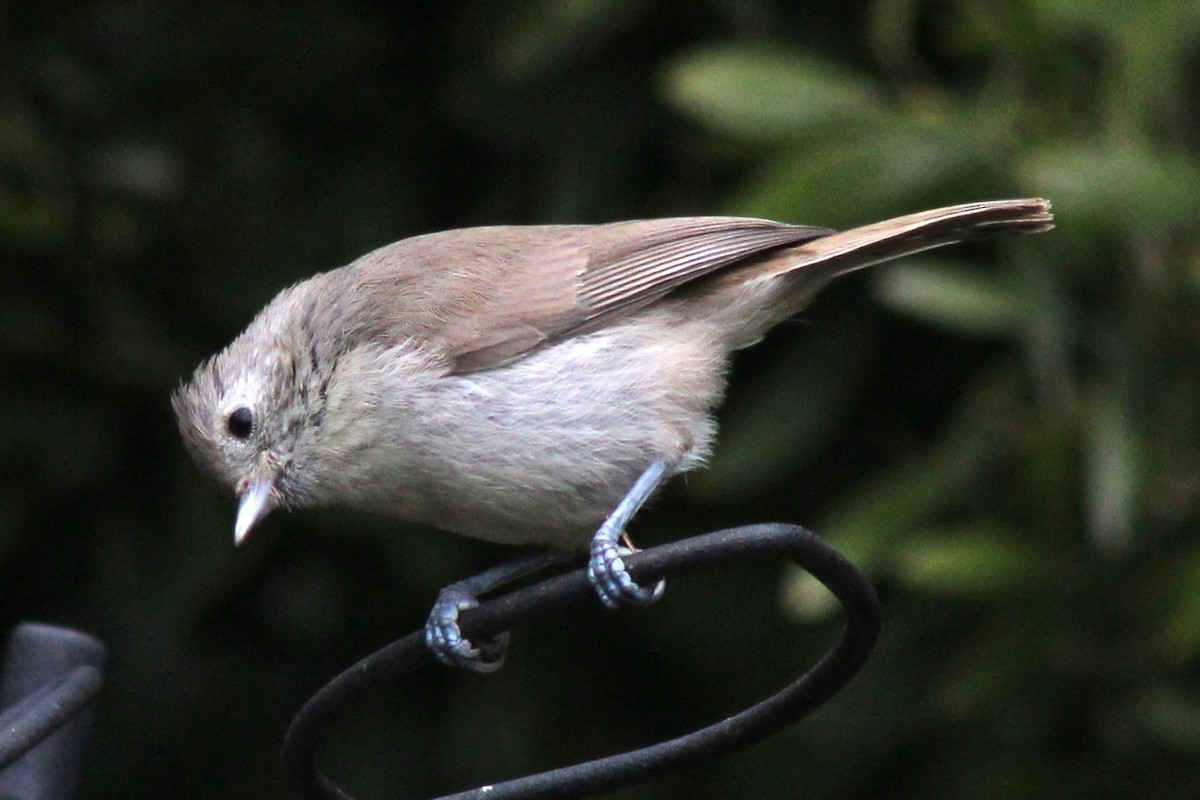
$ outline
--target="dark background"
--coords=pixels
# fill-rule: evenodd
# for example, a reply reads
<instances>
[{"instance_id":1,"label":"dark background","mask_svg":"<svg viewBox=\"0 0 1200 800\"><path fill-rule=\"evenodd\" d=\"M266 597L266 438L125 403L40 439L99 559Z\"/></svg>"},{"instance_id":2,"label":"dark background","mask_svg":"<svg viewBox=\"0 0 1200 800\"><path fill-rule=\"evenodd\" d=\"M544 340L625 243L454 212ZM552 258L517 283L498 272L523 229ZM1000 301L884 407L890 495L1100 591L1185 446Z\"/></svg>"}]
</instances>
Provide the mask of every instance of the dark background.
<instances>
[{"instance_id":1,"label":"dark background","mask_svg":"<svg viewBox=\"0 0 1200 800\"><path fill-rule=\"evenodd\" d=\"M32 618L80 627L107 641L111 665L81 791L84 798L284 798L277 753L289 718L324 681L368 651L420 626L439 586L506 558L509 551L340 510L275 515L243 548L232 548L233 500L203 480L180 446L167 396L202 358L223 346L279 288L410 234L469 225L729 213L840 227L941 204L1012 195L1053 198L1060 225L1050 236L953 248L845 280L738 360L712 469L679 482L632 529L643 545L744 522L783 520L810 525L871 573L886 604L884 638L862 676L812 718L741 755L613 796L632 798L1194 797L1200 781L1200 454L1200 95L1200 12L1194 2L1103 3L886 0L811 4L764 0L251 4L132 2L10 4L0 15L0 475L1 629ZM354 713L329 744L325 767L363 797L419 796L491 782L652 741L718 718L763 695L835 639L838 616L804 577L767 563L673 582L663 603L644 612L596 613L516 633L506 669L487 678L432 669Z\"/></svg>"}]
</instances>

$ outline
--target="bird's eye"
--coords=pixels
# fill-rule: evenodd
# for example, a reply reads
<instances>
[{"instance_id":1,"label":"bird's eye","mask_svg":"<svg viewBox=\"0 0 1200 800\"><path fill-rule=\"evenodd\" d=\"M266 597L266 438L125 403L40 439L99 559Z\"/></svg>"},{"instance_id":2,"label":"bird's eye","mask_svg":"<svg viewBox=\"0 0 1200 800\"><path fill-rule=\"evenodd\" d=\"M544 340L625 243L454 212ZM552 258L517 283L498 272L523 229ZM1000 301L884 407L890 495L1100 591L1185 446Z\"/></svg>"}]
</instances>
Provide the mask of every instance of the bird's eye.
<instances>
[{"instance_id":1,"label":"bird's eye","mask_svg":"<svg viewBox=\"0 0 1200 800\"><path fill-rule=\"evenodd\" d=\"M227 429L231 435L239 439L245 439L249 437L253 428L253 415L249 408L243 406L235 409L228 415L226 422Z\"/></svg>"}]
</instances>

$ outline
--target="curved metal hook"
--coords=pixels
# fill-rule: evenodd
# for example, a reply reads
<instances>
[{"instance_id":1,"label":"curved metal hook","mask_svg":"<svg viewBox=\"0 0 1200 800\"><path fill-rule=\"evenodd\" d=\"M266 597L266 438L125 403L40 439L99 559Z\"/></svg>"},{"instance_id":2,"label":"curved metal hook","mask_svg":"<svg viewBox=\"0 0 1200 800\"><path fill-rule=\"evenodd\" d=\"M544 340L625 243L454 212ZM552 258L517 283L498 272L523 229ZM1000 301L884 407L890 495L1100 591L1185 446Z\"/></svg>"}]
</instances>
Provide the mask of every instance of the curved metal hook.
<instances>
[{"instance_id":1,"label":"curved metal hook","mask_svg":"<svg viewBox=\"0 0 1200 800\"><path fill-rule=\"evenodd\" d=\"M0 798L63 798L74 797L93 718L91 706L102 687L105 646L97 639L83 632L49 624L27 622L18 626L8 638L0 681Z\"/></svg>"},{"instance_id":2,"label":"curved metal hook","mask_svg":"<svg viewBox=\"0 0 1200 800\"><path fill-rule=\"evenodd\" d=\"M89 665L77 666L59 680L50 683L6 710L0 716L0 770L8 767L74 718L94 700L102 687L103 679L99 670Z\"/></svg>"},{"instance_id":3,"label":"curved metal hook","mask_svg":"<svg viewBox=\"0 0 1200 800\"><path fill-rule=\"evenodd\" d=\"M816 665L772 696L722 721L670 740L632 751L439 798L445 800L576 797L640 783L667 772L740 749L785 728L823 704L849 682L865 662L880 634L880 607L872 586L857 568L812 533L801 527L783 524L763 524L719 531L638 552L626 560L631 575L643 584L676 574L721 565L736 559L767 556L787 558L810 573L835 595L846 611L846 624L841 640ZM365 658L327 684L297 714L284 740L283 765L292 788L300 797L327 800L354 799L316 770L316 756L324 735L338 714L361 696L424 666L437 663L424 645L422 632L413 633ZM544 618L578 601L595 601L594 592L581 569L504 595L461 613L460 626L467 638L485 638Z\"/></svg>"}]
</instances>

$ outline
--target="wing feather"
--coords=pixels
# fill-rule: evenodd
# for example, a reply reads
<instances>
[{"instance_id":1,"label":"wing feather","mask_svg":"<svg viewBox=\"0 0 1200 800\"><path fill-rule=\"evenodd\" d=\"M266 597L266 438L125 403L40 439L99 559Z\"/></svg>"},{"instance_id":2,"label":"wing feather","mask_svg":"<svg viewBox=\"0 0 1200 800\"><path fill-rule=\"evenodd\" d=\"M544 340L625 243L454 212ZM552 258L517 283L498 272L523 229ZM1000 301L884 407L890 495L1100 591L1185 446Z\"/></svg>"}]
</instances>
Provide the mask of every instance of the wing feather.
<instances>
[{"instance_id":1,"label":"wing feather","mask_svg":"<svg viewBox=\"0 0 1200 800\"><path fill-rule=\"evenodd\" d=\"M1035 233L1052 226L1048 202L1036 198L964 204L891 219L843 232L748 218L694 217L569 226L503 226L456 230L415 237L381 248L326 276L327 311L348 347L365 340L382 343L416 342L453 371L473 371L497 367L538 346L585 332L648 304L679 287L715 273L713 290L757 276L797 274L792 286L800 303L816 286L843 272L979 235L1001 231ZM781 298L781 314L791 310L787 298Z\"/></svg>"},{"instance_id":2,"label":"wing feather","mask_svg":"<svg viewBox=\"0 0 1200 800\"><path fill-rule=\"evenodd\" d=\"M591 226L501 226L458 230L415 237L376 250L350 265L345 272L352 285L346 318L356 321L351 339L387 342L416 341L432 349L456 371L477 371L498 366L545 342L566 338L654 301L674 288L773 249L792 246L833 232L825 229L744 218L702 217L634 221Z\"/></svg>"}]
</instances>

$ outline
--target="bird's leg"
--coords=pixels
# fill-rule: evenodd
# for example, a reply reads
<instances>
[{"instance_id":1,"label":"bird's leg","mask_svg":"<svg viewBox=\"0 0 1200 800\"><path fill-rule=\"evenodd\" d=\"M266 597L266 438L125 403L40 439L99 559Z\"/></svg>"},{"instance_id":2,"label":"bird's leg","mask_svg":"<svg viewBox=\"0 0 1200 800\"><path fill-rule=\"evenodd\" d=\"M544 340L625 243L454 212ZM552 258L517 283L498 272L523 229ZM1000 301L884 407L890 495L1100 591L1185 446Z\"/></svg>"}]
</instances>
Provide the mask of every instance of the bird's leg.
<instances>
[{"instance_id":1,"label":"bird's leg","mask_svg":"<svg viewBox=\"0 0 1200 800\"><path fill-rule=\"evenodd\" d=\"M558 551L540 551L498 566L467 579L450 584L441 590L425 626L425 642L441 663L480 672L491 672L502 666L508 633L476 645L463 638L457 622L459 611L478 605L478 596L536 572L569 556ZM625 604L646 605L658 599L664 590L663 580L649 588L639 586L626 572L623 557L633 552L632 547L621 544L626 525L667 476L669 468L666 462L656 460L646 469L592 538L587 574L603 604L613 609Z\"/></svg>"},{"instance_id":2,"label":"bird's leg","mask_svg":"<svg viewBox=\"0 0 1200 800\"><path fill-rule=\"evenodd\" d=\"M478 605L480 595L517 580L567 558L569 554L548 550L535 552L503 564L461 581L450 584L441 590L426 623L425 630L425 642L438 660L449 666L456 666L479 672L493 672L502 666L509 636L507 632L476 645L463 638L457 621L460 611Z\"/></svg>"},{"instance_id":3,"label":"bird's leg","mask_svg":"<svg viewBox=\"0 0 1200 800\"><path fill-rule=\"evenodd\" d=\"M632 548L621 545L620 540L629 521L667 476L669 468L666 462L660 460L654 462L646 469L593 537L590 547L588 578L596 590L602 603L612 609L624 604L646 605L656 601L662 594L664 587L663 580L650 588L639 586L626 571L623 556L633 553Z\"/></svg>"}]
</instances>

